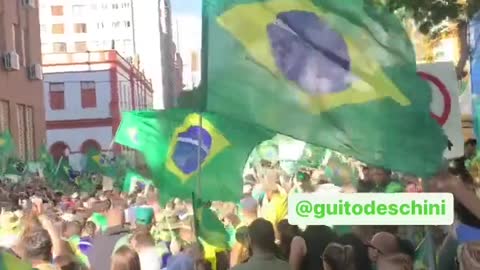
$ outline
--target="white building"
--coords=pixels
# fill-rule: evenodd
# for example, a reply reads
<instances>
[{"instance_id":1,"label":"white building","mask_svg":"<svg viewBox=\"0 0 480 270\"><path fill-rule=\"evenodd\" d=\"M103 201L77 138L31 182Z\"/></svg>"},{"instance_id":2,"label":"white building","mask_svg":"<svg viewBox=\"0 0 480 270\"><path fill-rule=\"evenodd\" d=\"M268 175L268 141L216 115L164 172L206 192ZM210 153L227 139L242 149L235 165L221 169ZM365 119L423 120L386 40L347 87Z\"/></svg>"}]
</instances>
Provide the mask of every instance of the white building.
<instances>
[{"instance_id":1,"label":"white building","mask_svg":"<svg viewBox=\"0 0 480 270\"><path fill-rule=\"evenodd\" d=\"M53 156L58 160L68 148L70 153L69 160L71 165L76 169L81 170L84 154L92 147L105 152L119 153L124 151L119 145L114 145L112 141L120 122L122 112L137 109L152 108L153 98L153 92L151 84L140 71L136 69L114 51L99 51L86 53L45 54L43 58L44 70L44 97L47 126L47 144ZM133 158L132 152L125 152L129 155Z\"/></svg>"},{"instance_id":2,"label":"white building","mask_svg":"<svg viewBox=\"0 0 480 270\"><path fill-rule=\"evenodd\" d=\"M201 14L174 14L172 23L173 31L173 39L177 45L178 50L183 60L183 77L184 89L188 90L198 86L201 78L201 53L202 23Z\"/></svg>"},{"instance_id":3,"label":"white building","mask_svg":"<svg viewBox=\"0 0 480 270\"><path fill-rule=\"evenodd\" d=\"M164 97L170 97L169 91L174 91L169 76L174 76L173 67L173 58L169 55L170 47L165 45L169 27L168 20L170 13L168 6L169 0L71 0L67 1L53 0L40 0L40 16L42 47L42 53L53 53L80 52L116 49L122 56L142 70L148 78L151 78L155 95L154 102L155 108L163 108L168 101L164 101Z\"/></svg>"}]
</instances>

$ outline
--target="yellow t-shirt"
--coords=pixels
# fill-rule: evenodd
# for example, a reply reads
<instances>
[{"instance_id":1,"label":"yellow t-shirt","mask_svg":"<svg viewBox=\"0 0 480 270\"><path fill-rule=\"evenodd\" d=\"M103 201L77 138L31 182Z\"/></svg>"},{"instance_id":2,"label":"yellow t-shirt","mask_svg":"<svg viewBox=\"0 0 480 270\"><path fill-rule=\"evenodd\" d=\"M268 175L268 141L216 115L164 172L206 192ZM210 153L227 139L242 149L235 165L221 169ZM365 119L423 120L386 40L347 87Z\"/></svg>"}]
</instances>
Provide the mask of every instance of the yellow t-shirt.
<instances>
[{"instance_id":1,"label":"yellow t-shirt","mask_svg":"<svg viewBox=\"0 0 480 270\"><path fill-rule=\"evenodd\" d=\"M282 220L287 218L288 210L288 199L287 195L279 193L275 193L269 202L267 196L263 199L262 209L262 214L263 218L264 218L272 223L275 229L278 223Z\"/></svg>"}]
</instances>

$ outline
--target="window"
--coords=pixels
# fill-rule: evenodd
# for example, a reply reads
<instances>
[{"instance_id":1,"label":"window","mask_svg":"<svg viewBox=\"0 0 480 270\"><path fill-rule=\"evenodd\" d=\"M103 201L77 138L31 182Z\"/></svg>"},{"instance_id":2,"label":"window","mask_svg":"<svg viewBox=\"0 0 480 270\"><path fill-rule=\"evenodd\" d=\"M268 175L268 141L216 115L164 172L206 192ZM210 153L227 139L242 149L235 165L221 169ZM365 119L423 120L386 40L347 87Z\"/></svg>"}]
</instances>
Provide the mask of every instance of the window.
<instances>
[{"instance_id":1,"label":"window","mask_svg":"<svg viewBox=\"0 0 480 270\"><path fill-rule=\"evenodd\" d=\"M55 34L64 34L64 24L52 24L52 33Z\"/></svg>"},{"instance_id":2,"label":"window","mask_svg":"<svg viewBox=\"0 0 480 270\"><path fill-rule=\"evenodd\" d=\"M28 160L34 160L35 156L35 150L34 133L35 133L33 117L33 107L29 106L26 106L25 117L25 123L26 139L26 143L27 149L26 147L27 153L26 153Z\"/></svg>"},{"instance_id":3,"label":"window","mask_svg":"<svg viewBox=\"0 0 480 270\"><path fill-rule=\"evenodd\" d=\"M78 52L86 52L88 50L87 47L87 43L84 41L80 41L82 42L75 42L75 51Z\"/></svg>"},{"instance_id":4,"label":"window","mask_svg":"<svg viewBox=\"0 0 480 270\"><path fill-rule=\"evenodd\" d=\"M131 22L129 21L124 21L124 24L125 28L130 28L131 24Z\"/></svg>"},{"instance_id":5,"label":"window","mask_svg":"<svg viewBox=\"0 0 480 270\"><path fill-rule=\"evenodd\" d=\"M97 29L104 29L104 23L102 22L98 22L97 25Z\"/></svg>"},{"instance_id":6,"label":"window","mask_svg":"<svg viewBox=\"0 0 480 270\"><path fill-rule=\"evenodd\" d=\"M61 110L65 109L65 104L64 93L65 87L64 83L50 83L49 86L49 98L50 108L53 110Z\"/></svg>"},{"instance_id":7,"label":"window","mask_svg":"<svg viewBox=\"0 0 480 270\"><path fill-rule=\"evenodd\" d=\"M120 21L114 21L116 22L112 22L112 28L119 28L120 26Z\"/></svg>"},{"instance_id":8,"label":"window","mask_svg":"<svg viewBox=\"0 0 480 270\"><path fill-rule=\"evenodd\" d=\"M109 5L107 3L103 3L101 6L102 9L105 10L109 9Z\"/></svg>"},{"instance_id":9,"label":"window","mask_svg":"<svg viewBox=\"0 0 480 270\"><path fill-rule=\"evenodd\" d=\"M51 15L54 16L63 16L64 14L63 6L51 6Z\"/></svg>"},{"instance_id":10,"label":"window","mask_svg":"<svg viewBox=\"0 0 480 270\"><path fill-rule=\"evenodd\" d=\"M0 132L3 132L10 129L10 118L9 120L10 115L10 111L9 102L6 100L0 100Z\"/></svg>"},{"instance_id":11,"label":"window","mask_svg":"<svg viewBox=\"0 0 480 270\"><path fill-rule=\"evenodd\" d=\"M96 100L96 86L94 81L84 81L82 82L81 83L81 100L82 108L95 108L97 107Z\"/></svg>"},{"instance_id":12,"label":"window","mask_svg":"<svg viewBox=\"0 0 480 270\"><path fill-rule=\"evenodd\" d=\"M20 58L20 62L24 67L25 65L25 55L24 36L24 32L18 24L13 24L12 27L13 36L13 40L15 48L15 50L18 54Z\"/></svg>"},{"instance_id":13,"label":"window","mask_svg":"<svg viewBox=\"0 0 480 270\"><path fill-rule=\"evenodd\" d=\"M118 9L119 7L120 6L116 3L114 4L112 4L112 9Z\"/></svg>"},{"instance_id":14,"label":"window","mask_svg":"<svg viewBox=\"0 0 480 270\"><path fill-rule=\"evenodd\" d=\"M84 23L77 23L75 24L74 25L74 32L77 33L87 33L87 25Z\"/></svg>"},{"instance_id":15,"label":"window","mask_svg":"<svg viewBox=\"0 0 480 270\"><path fill-rule=\"evenodd\" d=\"M62 53L67 51L67 47L66 43L62 42L54 42L53 45L53 52L56 53Z\"/></svg>"},{"instance_id":16,"label":"window","mask_svg":"<svg viewBox=\"0 0 480 270\"><path fill-rule=\"evenodd\" d=\"M40 30L42 34L47 32L47 25L43 24L40 25Z\"/></svg>"},{"instance_id":17,"label":"window","mask_svg":"<svg viewBox=\"0 0 480 270\"><path fill-rule=\"evenodd\" d=\"M82 16L86 15L87 11L86 13L86 6L84 5L73 5L72 8L72 14L75 16Z\"/></svg>"},{"instance_id":18,"label":"window","mask_svg":"<svg viewBox=\"0 0 480 270\"><path fill-rule=\"evenodd\" d=\"M130 8L130 3L126 2L124 2L121 4L121 8Z\"/></svg>"},{"instance_id":19,"label":"window","mask_svg":"<svg viewBox=\"0 0 480 270\"><path fill-rule=\"evenodd\" d=\"M26 126L25 119L26 109L25 105L18 104L16 105L17 117L17 125L18 129L17 140L17 150L18 156L21 160L25 160L27 155L26 154L27 145L26 144Z\"/></svg>"},{"instance_id":20,"label":"window","mask_svg":"<svg viewBox=\"0 0 480 270\"><path fill-rule=\"evenodd\" d=\"M27 57L26 52L25 39L26 37L25 30L19 28L20 40L19 44L17 45L18 47L18 51L20 52L20 56L21 64L24 66L26 66L26 59Z\"/></svg>"}]
</instances>

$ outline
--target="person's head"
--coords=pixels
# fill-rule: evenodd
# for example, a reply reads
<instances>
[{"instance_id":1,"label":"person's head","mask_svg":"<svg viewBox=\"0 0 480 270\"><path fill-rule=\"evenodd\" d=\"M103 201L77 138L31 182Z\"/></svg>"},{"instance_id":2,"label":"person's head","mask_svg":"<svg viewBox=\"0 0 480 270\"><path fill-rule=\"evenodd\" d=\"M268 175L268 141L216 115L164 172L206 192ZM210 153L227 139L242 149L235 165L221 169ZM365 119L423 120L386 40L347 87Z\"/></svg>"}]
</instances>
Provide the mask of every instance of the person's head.
<instances>
[{"instance_id":1,"label":"person's head","mask_svg":"<svg viewBox=\"0 0 480 270\"><path fill-rule=\"evenodd\" d=\"M472 243L467 243L462 245L458 248L457 255L457 259L458 268L461 270L471 270L480 269L480 243L476 242L470 242Z\"/></svg>"},{"instance_id":2,"label":"person's head","mask_svg":"<svg viewBox=\"0 0 480 270\"><path fill-rule=\"evenodd\" d=\"M322 256L323 262L323 266L324 270L356 270L354 262L354 250L352 246L346 245L345 246L337 243L330 243L325 249Z\"/></svg>"},{"instance_id":3,"label":"person's head","mask_svg":"<svg viewBox=\"0 0 480 270\"><path fill-rule=\"evenodd\" d=\"M303 234L303 238L304 238L307 246L307 250L314 250L318 253L315 254L322 254L327 245L335 240L337 237L334 231L330 227L323 225L315 225L307 227Z\"/></svg>"},{"instance_id":4,"label":"person's head","mask_svg":"<svg viewBox=\"0 0 480 270\"><path fill-rule=\"evenodd\" d=\"M294 237L300 235L300 231L298 227L295 225L291 225L289 224L287 219L284 219L277 224L277 229L279 236L280 244L280 248L284 256L289 256L291 243Z\"/></svg>"},{"instance_id":5,"label":"person's head","mask_svg":"<svg viewBox=\"0 0 480 270\"><path fill-rule=\"evenodd\" d=\"M415 259L415 246L409 240L398 238L397 240L398 242L399 252L408 256L413 260Z\"/></svg>"},{"instance_id":6,"label":"person's head","mask_svg":"<svg viewBox=\"0 0 480 270\"><path fill-rule=\"evenodd\" d=\"M368 249L365 245L363 241L353 233L349 233L341 236L335 241L338 243L344 245L349 245L353 247L354 251L354 263L357 270L366 269L371 269L372 265L368 257Z\"/></svg>"},{"instance_id":7,"label":"person's head","mask_svg":"<svg viewBox=\"0 0 480 270\"><path fill-rule=\"evenodd\" d=\"M67 222L64 227L64 231L63 236L68 239L69 238L76 235L80 235L82 230L81 225L79 222L75 221L69 221L71 222Z\"/></svg>"},{"instance_id":8,"label":"person's head","mask_svg":"<svg viewBox=\"0 0 480 270\"><path fill-rule=\"evenodd\" d=\"M413 260L408 255L399 253L394 254L380 257L377 262L377 270L413 270Z\"/></svg>"},{"instance_id":9,"label":"person's head","mask_svg":"<svg viewBox=\"0 0 480 270\"><path fill-rule=\"evenodd\" d=\"M273 226L270 222L262 218L258 218L249 225L248 229L248 233L250 241L250 245L254 253L257 251L274 253L276 248L275 243L275 234Z\"/></svg>"},{"instance_id":10,"label":"person's head","mask_svg":"<svg viewBox=\"0 0 480 270\"><path fill-rule=\"evenodd\" d=\"M382 185L388 183L388 181L390 181L391 172L382 168L374 167L369 167L368 174L371 181L378 185Z\"/></svg>"},{"instance_id":11,"label":"person's head","mask_svg":"<svg viewBox=\"0 0 480 270\"><path fill-rule=\"evenodd\" d=\"M24 254L27 260L41 262L51 262L52 258L52 241L47 231L43 229L37 229L24 234L22 241L22 245L24 249Z\"/></svg>"},{"instance_id":12,"label":"person's head","mask_svg":"<svg viewBox=\"0 0 480 270\"><path fill-rule=\"evenodd\" d=\"M147 207L137 207L135 211L136 224L137 228L143 228L146 230L150 230L150 229L152 225L154 215L154 211L153 208Z\"/></svg>"},{"instance_id":13,"label":"person's head","mask_svg":"<svg viewBox=\"0 0 480 270\"><path fill-rule=\"evenodd\" d=\"M114 254L111 259L111 270L141 270L140 262L138 254L132 249L126 246L123 246L117 250Z\"/></svg>"},{"instance_id":14,"label":"person's head","mask_svg":"<svg viewBox=\"0 0 480 270\"><path fill-rule=\"evenodd\" d=\"M465 142L464 147L464 151L466 159L467 158L471 158L475 156L476 154L476 147L477 143L476 139L469 139Z\"/></svg>"},{"instance_id":15,"label":"person's head","mask_svg":"<svg viewBox=\"0 0 480 270\"><path fill-rule=\"evenodd\" d=\"M84 266L73 258L73 256L69 255L61 255L55 258L55 265L61 270L82 270L86 269Z\"/></svg>"},{"instance_id":16,"label":"person's head","mask_svg":"<svg viewBox=\"0 0 480 270\"><path fill-rule=\"evenodd\" d=\"M386 232L379 232L373 236L368 246L369 249L368 252L370 260L375 264L379 258L379 257L391 255L399 252L399 247L398 238L394 235L390 233Z\"/></svg>"},{"instance_id":17,"label":"person's head","mask_svg":"<svg viewBox=\"0 0 480 270\"><path fill-rule=\"evenodd\" d=\"M256 200L252 197L246 197L240 201L242 216L248 219L256 219L258 214L258 204Z\"/></svg>"},{"instance_id":18,"label":"person's head","mask_svg":"<svg viewBox=\"0 0 480 270\"><path fill-rule=\"evenodd\" d=\"M115 198L113 199L108 200L109 207L106 216L107 216L108 224L109 227L124 225L125 221L124 211L126 207L125 202L119 198Z\"/></svg>"},{"instance_id":19,"label":"person's head","mask_svg":"<svg viewBox=\"0 0 480 270\"><path fill-rule=\"evenodd\" d=\"M276 170L270 169L265 172L263 179L262 186L266 194L269 198L274 194L279 192L278 186L280 173Z\"/></svg>"},{"instance_id":20,"label":"person's head","mask_svg":"<svg viewBox=\"0 0 480 270\"><path fill-rule=\"evenodd\" d=\"M91 221L87 221L83 229L82 234L85 236L93 237L94 236L97 229L95 223Z\"/></svg>"},{"instance_id":21,"label":"person's head","mask_svg":"<svg viewBox=\"0 0 480 270\"><path fill-rule=\"evenodd\" d=\"M131 242L133 248L138 252L143 249L146 248L151 248L155 246L155 242L152 236L151 235L148 231L136 231L132 237Z\"/></svg>"},{"instance_id":22,"label":"person's head","mask_svg":"<svg viewBox=\"0 0 480 270\"><path fill-rule=\"evenodd\" d=\"M248 227L244 226L237 228L235 235L235 240L243 246L248 246L249 244L249 238L248 231Z\"/></svg>"}]
</instances>

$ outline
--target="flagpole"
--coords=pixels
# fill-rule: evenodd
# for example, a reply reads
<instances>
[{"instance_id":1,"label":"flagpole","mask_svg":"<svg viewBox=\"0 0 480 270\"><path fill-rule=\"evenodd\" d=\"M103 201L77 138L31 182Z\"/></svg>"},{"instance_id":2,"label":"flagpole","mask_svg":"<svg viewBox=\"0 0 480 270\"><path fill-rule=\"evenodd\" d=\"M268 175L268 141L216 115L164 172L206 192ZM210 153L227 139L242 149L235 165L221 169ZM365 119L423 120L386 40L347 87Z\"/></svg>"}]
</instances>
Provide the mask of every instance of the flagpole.
<instances>
[{"instance_id":1,"label":"flagpole","mask_svg":"<svg viewBox=\"0 0 480 270\"><path fill-rule=\"evenodd\" d=\"M200 197L201 195L201 177L202 169L201 154L201 150L203 146L203 142L202 135L201 131L202 131L203 118L201 113L199 113L199 125L198 134L199 146L197 149L197 159L198 165L197 163L198 168L197 181L196 193L197 197Z\"/></svg>"},{"instance_id":2,"label":"flagpole","mask_svg":"<svg viewBox=\"0 0 480 270\"><path fill-rule=\"evenodd\" d=\"M54 175L56 175L57 174L61 164L63 160L64 156L62 155L59 160L57 164L57 165Z\"/></svg>"}]
</instances>

